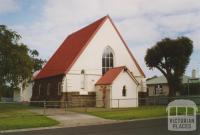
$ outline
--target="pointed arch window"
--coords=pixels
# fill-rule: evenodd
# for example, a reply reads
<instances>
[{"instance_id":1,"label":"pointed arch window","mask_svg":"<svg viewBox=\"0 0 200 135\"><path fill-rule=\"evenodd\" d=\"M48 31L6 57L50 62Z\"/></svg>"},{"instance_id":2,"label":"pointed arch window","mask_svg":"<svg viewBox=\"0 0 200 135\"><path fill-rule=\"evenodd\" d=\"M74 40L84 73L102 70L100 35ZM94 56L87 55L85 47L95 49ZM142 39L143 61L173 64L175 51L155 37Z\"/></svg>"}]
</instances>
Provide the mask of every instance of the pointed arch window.
<instances>
[{"instance_id":1,"label":"pointed arch window","mask_svg":"<svg viewBox=\"0 0 200 135\"><path fill-rule=\"evenodd\" d=\"M102 74L104 74L111 68L113 68L114 64L114 60L113 56L114 58L113 51L110 47L106 47L106 48L103 53L102 60Z\"/></svg>"},{"instance_id":2,"label":"pointed arch window","mask_svg":"<svg viewBox=\"0 0 200 135\"><path fill-rule=\"evenodd\" d=\"M122 95L124 98L127 94L126 86L124 84L122 91Z\"/></svg>"}]
</instances>

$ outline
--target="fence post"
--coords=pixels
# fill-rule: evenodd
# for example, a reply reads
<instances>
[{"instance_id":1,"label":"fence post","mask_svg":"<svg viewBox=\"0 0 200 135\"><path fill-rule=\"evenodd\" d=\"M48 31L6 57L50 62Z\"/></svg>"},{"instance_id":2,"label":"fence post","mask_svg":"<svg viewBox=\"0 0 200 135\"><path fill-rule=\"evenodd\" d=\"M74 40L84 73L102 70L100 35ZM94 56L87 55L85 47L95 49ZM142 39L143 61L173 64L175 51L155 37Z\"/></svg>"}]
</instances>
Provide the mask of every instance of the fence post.
<instances>
[{"instance_id":1,"label":"fence post","mask_svg":"<svg viewBox=\"0 0 200 135\"><path fill-rule=\"evenodd\" d=\"M87 112L87 105L85 105L85 112Z\"/></svg>"},{"instance_id":2,"label":"fence post","mask_svg":"<svg viewBox=\"0 0 200 135\"><path fill-rule=\"evenodd\" d=\"M66 106L67 108L66 102L65 100L64 103L65 113L67 110L67 109Z\"/></svg>"},{"instance_id":3,"label":"fence post","mask_svg":"<svg viewBox=\"0 0 200 135\"><path fill-rule=\"evenodd\" d=\"M118 110L119 108L119 98L118 100Z\"/></svg>"},{"instance_id":4,"label":"fence post","mask_svg":"<svg viewBox=\"0 0 200 135\"><path fill-rule=\"evenodd\" d=\"M46 101L43 101L43 106L44 104L43 109L43 115L47 114L46 113Z\"/></svg>"},{"instance_id":5,"label":"fence post","mask_svg":"<svg viewBox=\"0 0 200 135\"><path fill-rule=\"evenodd\" d=\"M156 105L156 96L154 96L154 105Z\"/></svg>"}]
</instances>

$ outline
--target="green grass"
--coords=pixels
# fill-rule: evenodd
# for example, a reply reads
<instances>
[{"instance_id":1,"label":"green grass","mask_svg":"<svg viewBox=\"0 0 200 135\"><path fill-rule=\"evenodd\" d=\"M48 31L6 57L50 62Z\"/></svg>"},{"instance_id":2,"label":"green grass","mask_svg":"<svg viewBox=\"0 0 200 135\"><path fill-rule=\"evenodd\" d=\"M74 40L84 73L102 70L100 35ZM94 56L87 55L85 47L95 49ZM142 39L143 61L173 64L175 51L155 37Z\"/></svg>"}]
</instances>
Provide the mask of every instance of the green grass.
<instances>
[{"instance_id":1,"label":"green grass","mask_svg":"<svg viewBox=\"0 0 200 135\"><path fill-rule=\"evenodd\" d=\"M35 113L29 111L29 109L30 109L34 108L26 105L14 104L0 104L0 130L18 129L27 128L43 127L52 126L58 124L58 122L47 117L42 115L39 115Z\"/></svg>"},{"instance_id":2,"label":"green grass","mask_svg":"<svg viewBox=\"0 0 200 135\"><path fill-rule=\"evenodd\" d=\"M88 108L87 110L82 108L77 109L73 109L72 111L85 113L88 114L103 118L107 119L118 120L129 120L134 119L151 118L167 116L166 107L167 106L141 106L143 107L132 108L118 109L114 109L96 108ZM181 114L183 114L182 112Z\"/></svg>"},{"instance_id":3,"label":"green grass","mask_svg":"<svg viewBox=\"0 0 200 135\"><path fill-rule=\"evenodd\" d=\"M142 106L144 107L131 108L117 109L113 109L95 108L88 108L87 110L79 109L73 110L73 111L86 113L92 115L103 118L107 119L118 120L128 120L132 119L147 118L154 117L167 116L166 109L166 107L162 106Z\"/></svg>"}]
</instances>

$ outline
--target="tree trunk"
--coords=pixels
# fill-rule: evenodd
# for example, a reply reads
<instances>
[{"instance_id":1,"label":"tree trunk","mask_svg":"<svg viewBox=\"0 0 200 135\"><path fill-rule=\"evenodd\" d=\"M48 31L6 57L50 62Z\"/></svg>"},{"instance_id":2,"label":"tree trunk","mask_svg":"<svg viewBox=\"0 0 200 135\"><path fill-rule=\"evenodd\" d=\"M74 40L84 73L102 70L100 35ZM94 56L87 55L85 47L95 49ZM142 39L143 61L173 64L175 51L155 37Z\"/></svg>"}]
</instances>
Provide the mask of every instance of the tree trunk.
<instances>
[{"instance_id":1,"label":"tree trunk","mask_svg":"<svg viewBox=\"0 0 200 135\"><path fill-rule=\"evenodd\" d=\"M0 101L1 103L2 92L2 88L0 86Z\"/></svg>"},{"instance_id":2,"label":"tree trunk","mask_svg":"<svg viewBox=\"0 0 200 135\"><path fill-rule=\"evenodd\" d=\"M169 95L168 93L169 101L168 99L169 102L173 101L174 97L176 96L176 92L175 87L173 83L174 82L168 82L169 90Z\"/></svg>"},{"instance_id":3,"label":"tree trunk","mask_svg":"<svg viewBox=\"0 0 200 135\"><path fill-rule=\"evenodd\" d=\"M3 89L1 83L0 85L0 103L1 101L2 93Z\"/></svg>"}]
</instances>

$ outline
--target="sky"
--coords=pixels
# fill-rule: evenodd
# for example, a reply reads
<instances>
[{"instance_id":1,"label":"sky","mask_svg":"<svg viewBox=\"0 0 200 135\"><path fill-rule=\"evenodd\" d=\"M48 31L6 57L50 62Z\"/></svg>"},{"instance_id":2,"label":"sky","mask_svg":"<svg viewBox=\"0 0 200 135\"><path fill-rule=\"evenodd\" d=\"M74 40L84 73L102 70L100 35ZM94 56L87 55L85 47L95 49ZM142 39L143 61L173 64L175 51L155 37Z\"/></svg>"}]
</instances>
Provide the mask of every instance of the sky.
<instances>
[{"instance_id":1,"label":"sky","mask_svg":"<svg viewBox=\"0 0 200 135\"><path fill-rule=\"evenodd\" d=\"M194 51L191 57L191 61L187 68L186 73L187 75L191 75L191 70L193 69L200 70L200 0L0 0L0 24L8 25L8 28L18 32L22 37L21 42L25 43L29 48L38 50L41 58L48 60L68 35L73 32L81 28L106 15L109 15L112 19L128 45L134 56L144 71L147 77L161 74L157 69L150 70L145 66L144 57L146 53L146 50L154 45L162 39L167 37L172 38L176 38L179 36L186 36L193 40L194 46Z\"/></svg>"}]
</instances>

